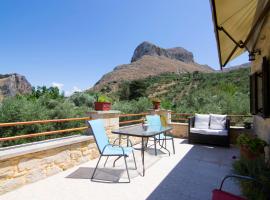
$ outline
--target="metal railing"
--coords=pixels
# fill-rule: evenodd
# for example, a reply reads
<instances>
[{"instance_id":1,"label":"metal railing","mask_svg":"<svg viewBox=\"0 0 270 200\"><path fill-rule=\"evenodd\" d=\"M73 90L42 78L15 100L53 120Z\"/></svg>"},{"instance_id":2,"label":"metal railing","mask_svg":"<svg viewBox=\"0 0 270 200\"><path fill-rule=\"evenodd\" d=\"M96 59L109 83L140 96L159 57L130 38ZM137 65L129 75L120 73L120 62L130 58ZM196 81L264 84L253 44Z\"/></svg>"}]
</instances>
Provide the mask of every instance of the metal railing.
<instances>
[{"instance_id":1,"label":"metal railing","mask_svg":"<svg viewBox=\"0 0 270 200\"><path fill-rule=\"evenodd\" d=\"M193 115L189 113L180 113L172 112L171 115L171 121L174 122L181 122L186 123L188 122L188 118Z\"/></svg>"},{"instance_id":2,"label":"metal railing","mask_svg":"<svg viewBox=\"0 0 270 200\"><path fill-rule=\"evenodd\" d=\"M11 141L17 140L20 139L32 138L40 136L44 136L51 135L67 133L81 131L88 129L87 125L81 127L77 127L58 130L46 131L45 132L33 133L18 135L6 137L1 137L0 135L0 142ZM72 118L62 119L44 120L28 121L20 122L0 123L0 129L2 128L19 126L39 124L56 123L72 122L77 121L82 121L91 120L91 118L89 117L83 117L79 118ZM143 112L145 113L129 114L120 114L119 117L119 125L121 126L126 125L130 125L138 123L142 123L144 120L145 116L149 114L148 112ZM228 115L231 121L231 125L236 126L234 125L243 126L245 120L250 118L253 116L251 115ZM171 121L174 122L182 122L186 123L188 122L188 118L194 114L186 113L180 113L172 112L171 115Z\"/></svg>"},{"instance_id":3,"label":"metal railing","mask_svg":"<svg viewBox=\"0 0 270 200\"><path fill-rule=\"evenodd\" d=\"M121 114L119 117L119 121L120 119L119 124L120 126L125 125L129 125L139 123L141 123L145 120L143 119L146 115L150 114L146 112L142 113L132 114Z\"/></svg>"},{"instance_id":4,"label":"metal railing","mask_svg":"<svg viewBox=\"0 0 270 200\"><path fill-rule=\"evenodd\" d=\"M17 140L20 139L31 138L41 136L52 135L56 134L67 133L72 132L85 130L89 127L86 126L81 127L71 128L59 130L48 131L37 133L32 133L20 135L13 136L7 137L0 137L0 142ZM80 121L84 121L92 119L89 117L82 117L80 118L71 118L63 119L43 120L29 121L21 122L1 123L0 124L0 128L5 127L12 127L26 125L41 124L54 123L58 123Z\"/></svg>"}]
</instances>

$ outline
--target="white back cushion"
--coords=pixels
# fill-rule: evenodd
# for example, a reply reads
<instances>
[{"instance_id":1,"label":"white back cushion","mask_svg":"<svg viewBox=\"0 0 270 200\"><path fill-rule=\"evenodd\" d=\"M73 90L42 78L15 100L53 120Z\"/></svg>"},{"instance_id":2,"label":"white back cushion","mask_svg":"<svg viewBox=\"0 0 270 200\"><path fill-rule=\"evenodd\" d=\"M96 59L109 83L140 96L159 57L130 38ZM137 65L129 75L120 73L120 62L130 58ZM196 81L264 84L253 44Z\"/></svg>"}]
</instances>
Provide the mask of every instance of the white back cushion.
<instances>
[{"instance_id":1,"label":"white back cushion","mask_svg":"<svg viewBox=\"0 0 270 200\"><path fill-rule=\"evenodd\" d=\"M195 114L195 122L194 126L195 128L208 129L209 127L209 122L210 116L207 114Z\"/></svg>"},{"instance_id":2,"label":"white back cushion","mask_svg":"<svg viewBox=\"0 0 270 200\"><path fill-rule=\"evenodd\" d=\"M227 115L220 115L214 114L210 114L210 129L218 130L222 130L226 129L226 121Z\"/></svg>"}]
</instances>

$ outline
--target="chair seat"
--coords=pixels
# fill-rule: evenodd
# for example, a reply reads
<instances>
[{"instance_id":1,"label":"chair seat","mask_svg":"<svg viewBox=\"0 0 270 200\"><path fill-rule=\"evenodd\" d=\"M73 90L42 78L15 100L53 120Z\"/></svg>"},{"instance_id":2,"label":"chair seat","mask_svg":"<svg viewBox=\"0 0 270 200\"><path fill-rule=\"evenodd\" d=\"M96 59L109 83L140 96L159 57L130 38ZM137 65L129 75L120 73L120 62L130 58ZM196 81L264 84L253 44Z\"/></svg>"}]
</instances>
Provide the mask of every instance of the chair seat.
<instances>
[{"instance_id":1,"label":"chair seat","mask_svg":"<svg viewBox=\"0 0 270 200\"><path fill-rule=\"evenodd\" d=\"M107 146L104 151L103 154L103 155L107 156L114 155L123 155L123 153L122 148L121 148L118 146ZM124 153L127 156L132 153L133 148L131 147L123 147Z\"/></svg>"},{"instance_id":2,"label":"chair seat","mask_svg":"<svg viewBox=\"0 0 270 200\"><path fill-rule=\"evenodd\" d=\"M224 136L228 136L228 130L223 130L207 129L202 129L194 128L190 128L190 132L199 134L208 135Z\"/></svg>"},{"instance_id":3,"label":"chair seat","mask_svg":"<svg viewBox=\"0 0 270 200\"><path fill-rule=\"evenodd\" d=\"M172 139L172 137L167 135L166 134L166 138L165 135L163 133L159 135L156 135L155 137L158 141L160 139L161 140L168 139Z\"/></svg>"}]
</instances>

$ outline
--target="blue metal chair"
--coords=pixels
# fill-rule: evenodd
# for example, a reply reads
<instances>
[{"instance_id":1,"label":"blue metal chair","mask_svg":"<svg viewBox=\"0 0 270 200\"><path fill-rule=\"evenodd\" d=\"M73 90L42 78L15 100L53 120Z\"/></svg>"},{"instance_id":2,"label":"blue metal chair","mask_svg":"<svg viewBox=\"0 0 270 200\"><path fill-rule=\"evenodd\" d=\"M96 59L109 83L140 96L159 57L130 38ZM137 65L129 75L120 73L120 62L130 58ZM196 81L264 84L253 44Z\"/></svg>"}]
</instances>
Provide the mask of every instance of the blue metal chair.
<instances>
[{"instance_id":1,"label":"blue metal chair","mask_svg":"<svg viewBox=\"0 0 270 200\"><path fill-rule=\"evenodd\" d=\"M103 180L98 180L94 179L94 176L98 167L100 161L102 156L107 156L104 166L105 167L107 161L110 156L117 156L118 158L114 161L113 166L115 166L115 161L122 157L124 157L125 165L128 177L128 182L126 183L130 183L130 178L127 165L126 157L128 157L132 152L135 166L135 170L137 167L133 149L133 147L123 147L118 145L112 144L109 143L109 139L107 135L104 127L103 120L99 119L95 119L97 120L91 120L87 122L90 126L96 142L100 155L99 159L97 163L91 178L92 181L105 181Z\"/></svg>"},{"instance_id":2,"label":"blue metal chair","mask_svg":"<svg viewBox=\"0 0 270 200\"><path fill-rule=\"evenodd\" d=\"M168 136L168 135L161 133L163 134L161 134L154 136L155 153L156 156L157 154L156 143L158 140L160 145L160 146L164 148L163 145L165 141L165 148L169 153L170 156L170 152L167 150L166 146L166 142L167 140L171 140L172 141L173 151L174 155L175 153L174 140L172 136ZM161 127L162 125L161 120L159 115L146 115L146 119L149 126L156 127ZM160 142L160 141L162 141L162 145Z\"/></svg>"}]
</instances>

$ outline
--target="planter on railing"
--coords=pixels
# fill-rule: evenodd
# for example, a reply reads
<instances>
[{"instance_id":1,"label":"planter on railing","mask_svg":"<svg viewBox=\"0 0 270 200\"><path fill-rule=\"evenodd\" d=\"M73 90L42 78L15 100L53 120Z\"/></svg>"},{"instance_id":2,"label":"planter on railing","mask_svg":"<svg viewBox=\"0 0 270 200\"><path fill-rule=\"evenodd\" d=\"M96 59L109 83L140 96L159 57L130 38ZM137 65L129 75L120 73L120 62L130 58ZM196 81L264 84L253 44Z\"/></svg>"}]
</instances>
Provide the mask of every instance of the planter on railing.
<instances>
[{"instance_id":1,"label":"planter on railing","mask_svg":"<svg viewBox=\"0 0 270 200\"><path fill-rule=\"evenodd\" d=\"M96 112L97 111L107 111L111 110L111 105L112 99L104 95L97 95L96 98L96 102L94 104Z\"/></svg>"},{"instance_id":2,"label":"planter on railing","mask_svg":"<svg viewBox=\"0 0 270 200\"><path fill-rule=\"evenodd\" d=\"M95 110L98 111L107 111L111 110L111 103L109 102L95 102Z\"/></svg>"},{"instance_id":3,"label":"planter on railing","mask_svg":"<svg viewBox=\"0 0 270 200\"><path fill-rule=\"evenodd\" d=\"M161 102L159 101L155 101L151 102L153 103L153 109L157 110L161 108L160 107Z\"/></svg>"}]
</instances>

